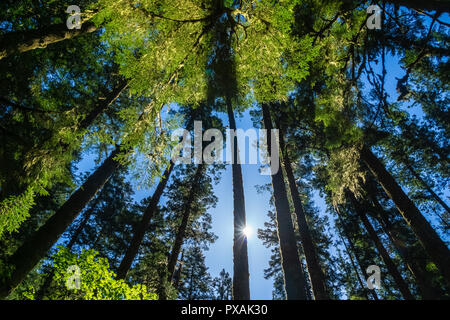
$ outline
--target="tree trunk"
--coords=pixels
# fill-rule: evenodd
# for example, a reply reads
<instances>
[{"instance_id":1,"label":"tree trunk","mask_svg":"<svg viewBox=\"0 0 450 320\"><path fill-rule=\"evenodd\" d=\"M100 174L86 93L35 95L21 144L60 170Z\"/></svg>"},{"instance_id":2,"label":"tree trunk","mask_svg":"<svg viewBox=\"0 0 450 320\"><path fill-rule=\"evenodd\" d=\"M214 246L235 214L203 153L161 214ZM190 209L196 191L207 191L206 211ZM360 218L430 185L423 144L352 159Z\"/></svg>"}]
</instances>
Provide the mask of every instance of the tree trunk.
<instances>
[{"instance_id":1,"label":"tree trunk","mask_svg":"<svg viewBox=\"0 0 450 320\"><path fill-rule=\"evenodd\" d=\"M280 147L283 154L282 158L290 190L290 194L293 202L302 244L313 293L315 300L325 300L330 299L326 289L325 277L317 257L315 246L307 223L304 210L293 172L287 149L285 145L283 132L280 129Z\"/></svg>"},{"instance_id":2,"label":"tree trunk","mask_svg":"<svg viewBox=\"0 0 450 320\"><path fill-rule=\"evenodd\" d=\"M415 298L410 291L408 286L392 260L372 225L367 217L363 207L360 205L352 194L350 194L349 197L351 201L356 212L360 218L363 224L371 239L374 243L389 272L393 278L398 288L405 300L415 300Z\"/></svg>"},{"instance_id":3,"label":"tree trunk","mask_svg":"<svg viewBox=\"0 0 450 320\"><path fill-rule=\"evenodd\" d=\"M423 299L428 299L432 300L437 299L442 299L443 295L440 289L434 286L426 277L426 262L419 259L414 258L412 254L411 249L407 247L403 241L399 239L389 219L389 213L383 208L374 194L371 194L371 199L374 207L368 210L372 210L375 217L379 222L396 251L405 263L416 281L419 290Z\"/></svg>"},{"instance_id":4,"label":"tree trunk","mask_svg":"<svg viewBox=\"0 0 450 320\"><path fill-rule=\"evenodd\" d=\"M450 213L450 209L446 203L435 193L432 189L421 177L412 167L410 164L406 164L407 169L411 172L411 173L422 185L435 200L446 210L449 215ZM443 221L444 223L446 222L444 221Z\"/></svg>"},{"instance_id":5,"label":"tree trunk","mask_svg":"<svg viewBox=\"0 0 450 320\"><path fill-rule=\"evenodd\" d=\"M5 34L0 40L0 60L14 54L21 53L40 48L44 48L51 44L59 42L64 40L73 38L80 35L93 32L98 30L97 26L90 22L85 22L79 30L75 29L69 30L66 25L66 23L56 24L42 29L22 31L18 31Z\"/></svg>"},{"instance_id":6,"label":"tree trunk","mask_svg":"<svg viewBox=\"0 0 450 320\"><path fill-rule=\"evenodd\" d=\"M108 180L119 165L119 162L113 159L120 153L119 145L102 164L85 182L78 190L74 192L66 202L56 211L54 215L47 220L46 223L27 240L17 250L10 258L8 262L14 269L10 278L3 283L0 292L0 299L4 298L12 292L21 282L25 277L46 254L57 241L61 235L70 225L76 218L83 209Z\"/></svg>"},{"instance_id":7,"label":"tree trunk","mask_svg":"<svg viewBox=\"0 0 450 320\"><path fill-rule=\"evenodd\" d=\"M354 244L347 231L340 212L338 208L336 211L337 211L338 218L342 227L342 230L350 246L351 252L353 252L359 268L363 278L364 278L365 272L366 269L364 268L362 263L356 251L355 245ZM361 284L362 288L365 289L370 292L370 293L374 299L375 300L379 300L378 296L375 290L373 288L372 290L368 289L365 285ZM348 249L346 245L346 249L348 252ZM346 244L345 243L342 238L343 243ZM349 255L350 257L350 252Z\"/></svg>"},{"instance_id":8,"label":"tree trunk","mask_svg":"<svg viewBox=\"0 0 450 320\"><path fill-rule=\"evenodd\" d=\"M295 234L284 180L281 168L276 172L272 172L271 176L273 189L273 194L275 202L276 213L277 231L279 242L282 267L284 276L286 295L288 300L307 300L306 286L304 273L300 262ZM272 123L268 105L262 103L262 109L264 126L267 131L267 149L270 156L271 154L271 144L272 146L271 135Z\"/></svg>"},{"instance_id":9,"label":"tree trunk","mask_svg":"<svg viewBox=\"0 0 450 320\"><path fill-rule=\"evenodd\" d=\"M237 138L234 138L233 148L232 152L233 156L232 170L233 192L234 218L233 260L234 264L233 269L233 300L250 300L249 276L247 240L243 232L243 230L246 225L245 200L241 167L237 160L239 159L239 149L237 143ZM231 99L227 98L227 110L230 128L232 130L236 130L236 124L232 106Z\"/></svg>"},{"instance_id":10,"label":"tree trunk","mask_svg":"<svg viewBox=\"0 0 450 320\"><path fill-rule=\"evenodd\" d=\"M171 160L168 167L165 171L159 182L157 187L144 213L140 222L137 226L130 244L122 260L117 272L117 279L124 279L130 268L132 263L136 256L143 239L148 228L150 224L152 218L157 208L158 203L168 181L173 168L174 168L174 164Z\"/></svg>"},{"instance_id":11,"label":"tree trunk","mask_svg":"<svg viewBox=\"0 0 450 320\"><path fill-rule=\"evenodd\" d=\"M180 258L178 267L174 275L173 280L173 284L174 288L178 291L180 290L180 286L181 280L182 271L184 263L184 249L181 253L181 258Z\"/></svg>"},{"instance_id":12,"label":"tree trunk","mask_svg":"<svg viewBox=\"0 0 450 320\"><path fill-rule=\"evenodd\" d=\"M369 297L368 297L366 288L361 278L357 268L350 251L341 234L339 232L338 234L340 239L343 244L348 257L349 257L350 261L351 264L354 271L359 284L364 294L364 296L368 301L369 299Z\"/></svg>"},{"instance_id":13,"label":"tree trunk","mask_svg":"<svg viewBox=\"0 0 450 320\"><path fill-rule=\"evenodd\" d=\"M75 231L66 247L68 250L72 250L73 247L77 241L81 233L84 229L86 227L87 223L92 215L94 211L90 210L87 212L85 212L83 218L78 227Z\"/></svg>"},{"instance_id":14,"label":"tree trunk","mask_svg":"<svg viewBox=\"0 0 450 320\"><path fill-rule=\"evenodd\" d=\"M427 253L436 265L448 283L450 283L450 253L448 248L429 223L423 216L397 183L381 162L371 151L368 147L364 146L361 152L361 158L378 181L386 193L393 201L401 214L418 238Z\"/></svg>"},{"instance_id":15,"label":"tree trunk","mask_svg":"<svg viewBox=\"0 0 450 320\"><path fill-rule=\"evenodd\" d=\"M176 236L172 251L169 258L168 267L168 280L170 283L173 279L176 265L181 249L184 239L192 208L192 205L195 199L195 193L198 186L198 181L204 172L204 164L199 164L194 177L191 182L191 188L190 193L186 202L184 205L185 206L182 217L182 220L178 230Z\"/></svg>"},{"instance_id":16,"label":"tree trunk","mask_svg":"<svg viewBox=\"0 0 450 320\"><path fill-rule=\"evenodd\" d=\"M106 99L99 100L96 105L90 113L79 123L78 128L80 130L84 130L88 129L97 118L101 114L113 103L114 103L121 94L128 86L128 82L125 80L121 80L105 98Z\"/></svg>"}]
</instances>

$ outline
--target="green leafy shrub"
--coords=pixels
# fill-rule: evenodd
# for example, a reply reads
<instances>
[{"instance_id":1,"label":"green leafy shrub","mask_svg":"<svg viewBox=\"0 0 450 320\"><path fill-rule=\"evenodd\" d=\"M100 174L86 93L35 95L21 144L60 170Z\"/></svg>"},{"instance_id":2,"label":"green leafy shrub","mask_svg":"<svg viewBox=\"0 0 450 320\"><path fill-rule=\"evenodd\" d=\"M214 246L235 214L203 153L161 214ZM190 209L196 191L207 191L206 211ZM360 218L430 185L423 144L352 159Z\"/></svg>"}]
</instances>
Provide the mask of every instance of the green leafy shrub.
<instances>
[{"instance_id":1,"label":"green leafy shrub","mask_svg":"<svg viewBox=\"0 0 450 320\"><path fill-rule=\"evenodd\" d=\"M53 284L45 298L51 300L157 300L158 296L154 293L149 293L144 285L138 284L130 286L124 280L115 280L116 274L109 270L110 266L106 258L99 257L97 252L91 249L87 250L85 249L79 254L72 253L66 248L59 246L58 252L53 256L54 264L54 271ZM80 284L79 289L69 289L66 283L74 274L68 271L70 266L75 266L79 268L80 272ZM31 287L22 293L24 299L34 299L35 289Z\"/></svg>"}]
</instances>

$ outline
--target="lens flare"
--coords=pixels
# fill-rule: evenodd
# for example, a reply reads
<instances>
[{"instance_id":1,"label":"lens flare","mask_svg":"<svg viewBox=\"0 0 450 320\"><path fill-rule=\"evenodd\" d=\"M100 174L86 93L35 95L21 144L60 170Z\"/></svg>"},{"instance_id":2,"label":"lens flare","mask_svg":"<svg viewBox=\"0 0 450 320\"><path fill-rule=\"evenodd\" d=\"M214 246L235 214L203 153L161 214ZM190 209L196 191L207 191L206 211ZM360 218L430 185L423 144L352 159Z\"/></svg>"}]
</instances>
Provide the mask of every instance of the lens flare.
<instances>
[{"instance_id":1,"label":"lens flare","mask_svg":"<svg viewBox=\"0 0 450 320\"><path fill-rule=\"evenodd\" d=\"M245 237L249 238L251 236L252 232L252 231L251 227L247 225L242 231L245 236Z\"/></svg>"}]
</instances>

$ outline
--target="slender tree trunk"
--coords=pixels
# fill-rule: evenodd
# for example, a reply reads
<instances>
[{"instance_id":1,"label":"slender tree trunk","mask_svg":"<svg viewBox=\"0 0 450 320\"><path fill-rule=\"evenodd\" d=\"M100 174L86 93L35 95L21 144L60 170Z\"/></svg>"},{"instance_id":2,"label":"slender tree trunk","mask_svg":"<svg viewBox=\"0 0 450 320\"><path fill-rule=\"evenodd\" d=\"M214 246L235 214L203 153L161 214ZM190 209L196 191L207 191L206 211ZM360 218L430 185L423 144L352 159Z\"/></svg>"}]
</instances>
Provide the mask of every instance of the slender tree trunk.
<instances>
[{"instance_id":1,"label":"slender tree trunk","mask_svg":"<svg viewBox=\"0 0 450 320\"><path fill-rule=\"evenodd\" d=\"M181 258L180 258L178 267L174 275L173 280L173 284L176 290L179 291L181 279L181 276L184 263L184 250L182 250L181 254Z\"/></svg>"},{"instance_id":2,"label":"slender tree trunk","mask_svg":"<svg viewBox=\"0 0 450 320\"><path fill-rule=\"evenodd\" d=\"M194 268L192 267L190 271L189 289L188 300L193 300L193 282L194 272Z\"/></svg>"},{"instance_id":3,"label":"slender tree trunk","mask_svg":"<svg viewBox=\"0 0 450 320\"><path fill-rule=\"evenodd\" d=\"M184 205L184 209L181 223L177 232L172 251L169 257L168 268L168 281L171 282L174 276L175 269L176 265L181 249L184 239L187 227L191 214L192 209L192 205L195 199L195 194L198 186L198 182L200 178L204 172L204 165L200 164L197 168L193 181L191 181L191 188L190 193L186 202Z\"/></svg>"},{"instance_id":4,"label":"slender tree trunk","mask_svg":"<svg viewBox=\"0 0 450 320\"><path fill-rule=\"evenodd\" d=\"M350 246L351 252L353 252L359 268L363 278L366 273L365 272L366 269L364 268L362 263L357 253L356 248L346 229L345 225L343 221L342 216L339 210L337 208L336 212L337 211L338 218L342 227L342 230ZM368 289L365 285L361 284L363 290L369 291L372 296L375 300L379 300L378 296L375 290L373 288L372 290ZM344 244L345 246L345 242L342 240ZM367 292L365 292L365 293L367 297ZM347 245L346 248L348 250ZM349 255L350 257L350 252Z\"/></svg>"},{"instance_id":5,"label":"slender tree trunk","mask_svg":"<svg viewBox=\"0 0 450 320\"><path fill-rule=\"evenodd\" d=\"M121 94L128 86L128 82L125 80L121 80L105 98L98 101L96 105L90 113L79 123L78 128L80 130L85 130L89 128L97 118L101 114L113 103L114 103Z\"/></svg>"},{"instance_id":6,"label":"slender tree trunk","mask_svg":"<svg viewBox=\"0 0 450 320\"><path fill-rule=\"evenodd\" d=\"M3 283L0 290L0 299L4 298L12 292L21 282L25 277L46 254L57 241L61 235L73 222L87 204L103 186L108 180L119 165L119 162L113 159L120 153L120 146L116 148L100 167L96 169L79 189L73 193L67 201L56 211L54 215L47 220L46 223L27 240L17 250L10 258L8 262L14 269L10 278Z\"/></svg>"},{"instance_id":7,"label":"slender tree trunk","mask_svg":"<svg viewBox=\"0 0 450 320\"><path fill-rule=\"evenodd\" d=\"M363 224L371 239L374 243L389 272L393 278L398 288L405 300L415 300L415 298L410 291L408 286L392 260L369 220L364 212L364 208L360 205L352 194L350 194L349 197L351 201L356 212L360 218Z\"/></svg>"},{"instance_id":8,"label":"slender tree trunk","mask_svg":"<svg viewBox=\"0 0 450 320\"><path fill-rule=\"evenodd\" d=\"M372 205L367 208L378 221L389 238L396 250L408 266L408 268L416 279L419 289L422 293L423 298L428 299L436 299L444 297L441 287L437 286L430 280L433 275L427 276L427 260L428 258L425 252L422 254L417 255L415 249L407 246L405 242L401 238L401 234L410 232L403 225L399 225L402 229L395 228L390 219L392 215L389 211L385 210L378 200L379 191L376 184L376 181L371 180L366 185L366 190L372 204ZM418 242L417 237L413 233L414 241Z\"/></svg>"},{"instance_id":9,"label":"slender tree trunk","mask_svg":"<svg viewBox=\"0 0 450 320\"><path fill-rule=\"evenodd\" d=\"M286 295L288 300L307 300L307 293L304 273L300 262L295 234L284 180L281 168L276 172L272 172L271 176L276 210L277 231L279 242L282 267L284 276ZM267 149L270 156L272 143L271 138L272 121L268 105L262 103L262 109L264 126L267 131ZM277 143L275 140L273 143Z\"/></svg>"},{"instance_id":10,"label":"slender tree trunk","mask_svg":"<svg viewBox=\"0 0 450 320\"><path fill-rule=\"evenodd\" d=\"M92 22L85 22L79 30L75 29L69 30L66 25L66 23L56 24L45 28L32 30L12 32L4 35L0 40L0 60L14 54L22 53L40 48L44 48L51 44L59 42L67 39L71 39L82 34L91 33L99 29Z\"/></svg>"},{"instance_id":11,"label":"slender tree trunk","mask_svg":"<svg viewBox=\"0 0 450 320\"><path fill-rule=\"evenodd\" d=\"M419 290L424 299L442 299L443 297L441 290L433 285L427 278L425 274L426 272L426 263L420 263L419 259L415 259L411 253L411 249L407 247L403 241L399 239L389 219L389 213L385 211L377 199L375 195L371 194L371 199L374 206L372 209L374 215L379 222L385 232L388 236L394 248L405 263L416 281Z\"/></svg>"},{"instance_id":12,"label":"slender tree trunk","mask_svg":"<svg viewBox=\"0 0 450 320\"><path fill-rule=\"evenodd\" d=\"M366 288L361 278L355 263L353 259L352 255L350 251L341 234L339 232L339 237L344 246L346 253L350 260L350 262L354 271L359 284L363 292L364 296L368 301L369 299L369 297L368 297Z\"/></svg>"},{"instance_id":13,"label":"slender tree trunk","mask_svg":"<svg viewBox=\"0 0 450 320\"><path fill-rule=\"evenodd\" d=\"M171 161L168 167L165 171L159 182L157 187L144 213L140 222L137 226L134 232L133 237L129 246L122 260L117 272L117 279L124 279L130 268L132 263L136 256L143 239L153 217L162 194L168 181L173 168L174 168L174 163Z\"/></svg>"},{"instance_id":14,"label":"slender tree trunk","mask_svg":"<svg viewBox=\"0 0 450 320\"><path fill-rule=\"evenodd\" d=\"M233 138L233 148L232 153L233 157L232 170L233 192L234 218L233 260L234 264L233 269L233 300L250 300L249 275L248 258L247 243L247 239L243 233L243 230L246 224L245 202L241 164L237 161L239 158L239 151L237 138ZM236 130L236 124L233 111L231 99L227 97L227 110L230 128L232 130Z\"/></svg>"},{"instance_id":15,"label":"slender tree trunk","mask_svg":"<svg viewBox=\"0 0 450 320\"><path fill-rule=\"evenodd\" d=\"M290 194L293 202L302 244L313 293L315 300L325 300L330 299L326 287L325 277L317 257L315 246L307 223L304 210L293 172L287 149L284 142L284 134L280 129L280 147L283 154L283 162L290 190Z\"/></svg>"},{"instance_id":16,"label":"slender tree trunk","mask_svg":"<svg viewBox=\"0 0 450 320\"><path fill-rule=\"evenodd\" d=\"M450 208L432 189L421 177L412 167L410 164L406 164L407 169L411 172L411 173L422 185L435 200L450 214Z\"/></svg>"},{"instance_id":17,"label":"slender tree trunk","mask_svg":"<svg viewBox=\"0 0 450 320\"><path fill-rule=\"evenodd\" d=\"M392 199L399 211L418 238L421 243L448 283L450 283L450 252L448 248L429 223L423 216L397 183L381 162L371 151L368 147L364 146L361 152L361 158L381 185L388 196Z\"/></svg>"}]
</instances>

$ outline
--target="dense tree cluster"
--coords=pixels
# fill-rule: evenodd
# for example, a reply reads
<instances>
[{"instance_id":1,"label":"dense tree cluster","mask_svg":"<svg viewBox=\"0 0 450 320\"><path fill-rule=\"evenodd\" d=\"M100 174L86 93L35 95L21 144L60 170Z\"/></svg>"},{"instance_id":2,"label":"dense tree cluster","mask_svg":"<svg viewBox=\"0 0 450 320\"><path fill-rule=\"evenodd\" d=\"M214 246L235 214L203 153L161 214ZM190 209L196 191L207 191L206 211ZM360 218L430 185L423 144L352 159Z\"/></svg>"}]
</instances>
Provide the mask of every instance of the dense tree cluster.
<instances>
[{"instance_id":1,"label":"dense tree cluster","mask_svg":"<svg viewBox=\"0 0 450 320\"><path fill-rule=\"evenodd\" d=\"M237 139L233 138L231 173L233 201L233 231L233 271L222 270L216 278L209 273L204 253L218 238L213 232L211 210L222 196L213 190L223 177L224 163L174 163L170 157L176 143L170 136L177 127L184 127L194 135L194 122L202 121L202 129L237 130L236 116L249 111L255 128L278 129L279 139L268 134L265 141L269 155L278 151L280 166L259 189L270 194L269 212L260 212L261 220L269 218L257 236L272 253L264 274L273 280L273 299L359 299L450 299L449 205L448 194L450 35L450 6L447 1L227 0L84 0L77 3L82 12L80 29L67 29L69 1L2 1L0 12L0 299L196 299L243 300L251 298L247 240L243 230L246 225L245 189ZM383 273L381 289L367 289L368 266L378 265ZM67 288L72 264L89 280L73 291ZM373 13L366 9L376 4L381 27L376 29L367 24ZM153 192L143 199L136 199L137 187ZM91 173L79 174L87 162Z\"/></svg>"}]
</instances>

